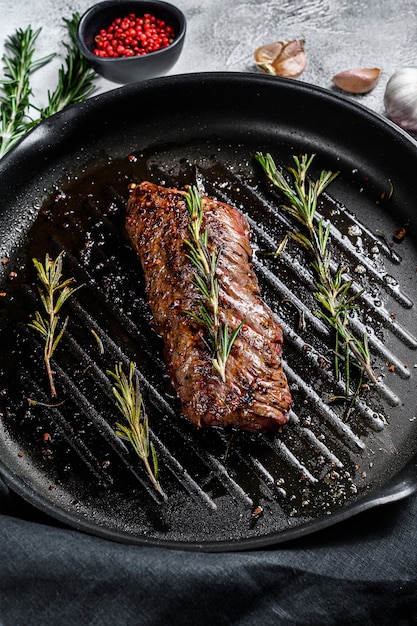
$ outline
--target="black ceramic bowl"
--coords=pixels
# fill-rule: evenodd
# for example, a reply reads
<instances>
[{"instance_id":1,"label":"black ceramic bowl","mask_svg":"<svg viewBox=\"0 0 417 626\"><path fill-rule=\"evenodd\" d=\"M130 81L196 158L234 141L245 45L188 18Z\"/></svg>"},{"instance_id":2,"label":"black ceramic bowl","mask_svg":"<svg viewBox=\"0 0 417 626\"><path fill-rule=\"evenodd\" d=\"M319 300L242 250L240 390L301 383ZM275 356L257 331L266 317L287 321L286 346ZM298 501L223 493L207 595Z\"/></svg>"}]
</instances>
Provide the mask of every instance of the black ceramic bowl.
<instances>
[{"instance_id":1,"label":"black ceramic bowl","mask_svg":"<svg viewBox=\"0 0 417 626\"><path fill-rule=\"evenodd\" d=\"M158 0L133 0L129 1L117 0L107 0L94 5L84 13L79 22L77 33L77 43L80 51L96 72L108 80L122 84L130 83L163 75L171 69L178 59L182 50L186 29L186 20L184 14L174 5ZM116 18L124 17L133 12L138 17L148 13L168 23L173 27L175 35L172 43L165 48L139 56L112 58L108 58L96 56L93 51L96 46L95 39L101 29L107 29Z\"/></svg>"}]
</instances>

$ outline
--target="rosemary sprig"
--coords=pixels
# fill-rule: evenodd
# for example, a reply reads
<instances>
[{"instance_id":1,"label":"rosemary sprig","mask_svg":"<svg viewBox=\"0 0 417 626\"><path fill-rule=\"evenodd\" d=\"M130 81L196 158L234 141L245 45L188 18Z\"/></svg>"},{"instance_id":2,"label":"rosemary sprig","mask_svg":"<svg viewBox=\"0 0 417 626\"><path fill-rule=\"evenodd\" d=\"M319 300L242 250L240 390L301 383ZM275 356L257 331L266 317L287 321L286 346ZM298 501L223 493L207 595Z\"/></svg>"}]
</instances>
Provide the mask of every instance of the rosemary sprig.
<instances>
[{"instance_id":1,"label":"rosemary sprig","mask_svg":"<svg viewBox=\"0 0 417 626\"><path fill-rule=\"evenodd\" d=\"M200 306L198 314L188 311L188 314L204 326L208 331L208 346L215 352L211 363L224 383L226 379L226 369L227 361L236 338L244 323L243 320L232 332L226 324L222 324L220 319L219 304L219 287L216 273L221 250L209 252L209 231L207 227L203 230L203 201L196 186L191 186L185 196L190 219L188 227L191 235L191 240L185 240L188 250L187 257L195 267L196 271L192 282L201 294Z\"/></svg>"},{"instance_id":2,"label":"rosemary sprig","mask_svg":"<svg viewBox=\"0 0 417 626\"><path fill-rule=\"evenodd\" d=\"M147 473L155 489L163 496L165 495L158 480L158 461L155 448L149 437L148 415L145 412L143 397L140 391L139 380L137 374L135 374L135 367L134 363L130 362L128 377L124 372L120 362L115 367L115 372L108 370L108 374L114 379L115 383L112 389L115 397L117 406L127 422L127 425L116 422L116 434L121 438L129 441L137 454L144 464ZM150 455L152 458L152 468L149 460Z\"/></svg>"},{"instance_id":3,"label":"rosemary sprig","mask_svg":"<svg viewBox=\"0 0 417 626\"><path fill-rule=\"evenodd\" d=\"M53 92L48 91L48 105L44 108L39 108L34 106L31 101L33 93L30 83L31 76L34 71L51 60L56 54L49 55L38 60L33 59L36 41L41 30L33 31L30 26L24 30L20 29L5 42L6 52L2 58L5 76L0 82L0 158L14 146L24 135L41 121L71 104L79 103L88 97L95 89L93 82L96 75L79 51L76 42L76 30L80 17L78 13L74 13L70 19L64 19L70 38L70 44L64 43L66 50L66 57L58 72L57 86ZM32 116L37 113L37 120Z\"/></svg>"},{"instance_id":4,"label":"rosemary sprig","mask_svg":"<svg viewBox=\"0 0 417 626\"><path fill-rule=\"evenodd\" d=\"M30 76L37 69L48 62L54 55L50 55L37 60L33 59L35 51L35 44L41 29L35 31L29 26L25 30L19 29L5 41L6 53L2 56L5 78L0 81L0 108L1 112L0 129L0 158L17 143L20 138L24 136L33 123L28 116L30 105L30 100L33 94L30 84Z\"/></svg>"},{"instance_id":5,"label":"rosemary sprig","mask_svg":"<svg viewBox=\"0 0 417 626\"><path fill-rule=\"evenodd\" d=\"M43 317L39 311L35 311L35 318L28 325L39 333L45 339L44 352L44 361L50 385L51 397L57 397L51 365L51 360L56 348L64 333L68 323L68 316L59 327L59 311L68 298L81 287L73 287L74 279L70 278L60 282L62 277L62 272L63 252L54 260L46 253L44 265L38 260L34 258L33 262L37 271L37 276L43 287L38 286L38 290L40 298L47 316Z\"/></svg>"},{"instance_id":6,"label":"rosemary sprig","mask_svg":"<svg viewBox=\"0 0 417 626\"><path fill-rule=\"evenodd\" d=\"M282 192L289 202L282 207L305 228L305 232L289 233L293 238L308 251L312 259L311 264L317 276L315 296L322 308L314 313L325 320L335 331L335 373L339 376L339 358L342 353L345 365L345 381L347 396L350 388L350 364L357 366L372 382L377 383L377 378L371 366L369 349L366 335L362 342L354 336L349 326L349 314L357 308L355 300L360 294L350 295L352 281L343 279L347 268L339 266L334 272L331 268L330 237L330 224L325 225L323 219L315 220L318 198L338 174L323 170L316 182L308 178L308 172L314 156L303 155L299 158L294 156L295 167L288 170L292 177L292 185L287 181L282 172L278 170L271 155L263 155L258 153L256 157L270 181Z\"/></svg>"},{"instance_id":7,"label":"rosemary sprig","mask_svg":"<svg viewBox=\"0 0 417 626\"><path fill-rule=\"evenodd\" d=\"M71 19L64 19L70 38L70 44L64 43L67 53L63 63L58 72L58 84L53 92L48 91L48 106L40 110L40 119L42 120L63 109L69 105L81 102L87 98L95 90L94 81L96 75L80 52L76 44L76 33L78 24L80 17L78 13L74 13Z\"/></svg>"}]
</instances>

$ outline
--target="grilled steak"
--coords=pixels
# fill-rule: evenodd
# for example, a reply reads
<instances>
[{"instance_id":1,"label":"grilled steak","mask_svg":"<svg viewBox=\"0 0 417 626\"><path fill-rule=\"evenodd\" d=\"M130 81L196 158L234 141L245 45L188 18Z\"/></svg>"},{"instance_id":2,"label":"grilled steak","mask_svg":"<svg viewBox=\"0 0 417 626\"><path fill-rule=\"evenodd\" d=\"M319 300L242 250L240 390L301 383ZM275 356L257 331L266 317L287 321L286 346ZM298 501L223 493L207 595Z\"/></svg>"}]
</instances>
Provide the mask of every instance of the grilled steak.
<instances>
[{"instance_id":1,"label":"grilled steak","mask_svg":"<svg viewBox=\"0 0 417 626\"><path fill-rule=\"evenodd\" d=\"M212 364L213 356L208 346L203 325L192 317L188 312L198 313L201 301L201 294L193 283L195 268L186 256L187 249L184 241L191 238L188 229L189 215L184 196L179 190L161 187L149 182L143 182L132 191L127 207L126 227L128 235L141 260L145 276L146 288L156 327L164 342L164 353L169 375L179 398L183 414L196 426L232 426L251 431L274 431L288 421L288 411L291 405L291 398L281 360L282 330L270 310L260 299L258 283L250 262L252 251L249 241L249 227L247 221L235 208L207 197L203 197L204 217L203 229L208 227L210 244L221 250L217 270L221 322L233 330L244 320L244 325L237 336L227 362L226 381L222 381Z\"/></svg>"}]
</instances>

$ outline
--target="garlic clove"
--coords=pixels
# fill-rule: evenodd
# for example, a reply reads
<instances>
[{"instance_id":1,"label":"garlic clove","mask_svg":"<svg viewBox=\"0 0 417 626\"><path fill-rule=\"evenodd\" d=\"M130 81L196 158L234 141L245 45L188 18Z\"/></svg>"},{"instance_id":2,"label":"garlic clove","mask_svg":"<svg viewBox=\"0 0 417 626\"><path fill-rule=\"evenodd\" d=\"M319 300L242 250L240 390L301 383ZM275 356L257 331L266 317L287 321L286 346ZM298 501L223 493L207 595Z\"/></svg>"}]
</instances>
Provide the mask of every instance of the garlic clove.
<instances>
[{"instance_id":1,"label":"garlic clove","mask_svg":"<svg viewBox=\"0 0 417 626\"><path fill-rule=\"evenodd\" d=\"M397 124L406 130L417 130L417 67L406 67L398 70L391 76L387 83L384 96L385 109L388 116L391 119Z\"/></svg>"},{"instance_id":2,"label":"garlic clove","mask_svg":"<svg viewBox=\"0 0 417 626\"><path fill-rule=\"evenodd\" d=\"M347 92L357 94L364 94L370 92L375 86L381 73L381 69L376 67L377 68L366 68L352 69L341 72L333 77L332 80L337 87Z\"/></svg>"},{"instance_id":3,"label":"garlic clove","mask_svg":"<svg viewBox=\"0 0 417 626\"><path fill-rule=\"evenodd\" d=\"M304 40L291 40L289 41L280 41L264 45L256 49L254 56L255 61L259 69L265 73L288 78L293 78L302 73L306 65L306 57L304 47Z\"/></svg>"}]
</instances>

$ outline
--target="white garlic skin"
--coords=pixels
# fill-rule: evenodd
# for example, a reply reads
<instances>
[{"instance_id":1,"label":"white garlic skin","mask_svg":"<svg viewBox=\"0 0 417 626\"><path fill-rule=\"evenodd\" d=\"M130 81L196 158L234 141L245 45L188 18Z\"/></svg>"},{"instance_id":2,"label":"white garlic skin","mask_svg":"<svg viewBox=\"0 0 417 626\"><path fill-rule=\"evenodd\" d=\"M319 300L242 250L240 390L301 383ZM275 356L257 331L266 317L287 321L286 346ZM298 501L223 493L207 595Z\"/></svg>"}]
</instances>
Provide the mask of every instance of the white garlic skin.
<instances>
[{"instance_id":1,"label":"white garlic skin","mask_svg":"<svg viewBox=\"0 0 417 626\"><path fill-rule=\"evenodd\" d=\"M391 76L387 83L385 91L384 100L385 108L388 116L398 125L407 130L417 130L417 67L406 67L398 70Z\"/></svg>"}]
</instances>

